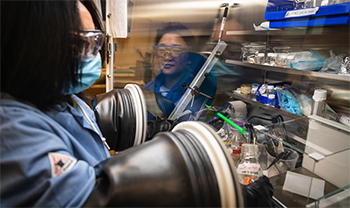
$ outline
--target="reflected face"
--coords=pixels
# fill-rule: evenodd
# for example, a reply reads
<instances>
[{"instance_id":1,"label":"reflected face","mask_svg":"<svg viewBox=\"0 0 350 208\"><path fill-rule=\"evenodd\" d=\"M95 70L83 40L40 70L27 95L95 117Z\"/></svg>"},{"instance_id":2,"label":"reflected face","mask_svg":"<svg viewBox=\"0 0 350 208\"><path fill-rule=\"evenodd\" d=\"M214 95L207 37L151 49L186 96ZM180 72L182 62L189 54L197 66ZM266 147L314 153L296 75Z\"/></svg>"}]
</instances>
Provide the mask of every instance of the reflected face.
<instances>
[{"instance_id":1,"label":"reflected face","mask_svg":"<svg viewBox=\"0 0 350 208\"><path fill-rule=\"evenodd\" d=\"M170 52L172 50L167 50L163 57L158 56L158 63L161 68L162 66L162 73L168 75L178 73L182 71L187 68L187 63L184 59L183 55L181 54L178 55L173 57L174 53ZM164 45L166 46L187 47L189 47L188 46L182 37L177 34L172 33L168 33L164 35L163 35L158 44L158 46Z\"/></svg>"}]
</instances>

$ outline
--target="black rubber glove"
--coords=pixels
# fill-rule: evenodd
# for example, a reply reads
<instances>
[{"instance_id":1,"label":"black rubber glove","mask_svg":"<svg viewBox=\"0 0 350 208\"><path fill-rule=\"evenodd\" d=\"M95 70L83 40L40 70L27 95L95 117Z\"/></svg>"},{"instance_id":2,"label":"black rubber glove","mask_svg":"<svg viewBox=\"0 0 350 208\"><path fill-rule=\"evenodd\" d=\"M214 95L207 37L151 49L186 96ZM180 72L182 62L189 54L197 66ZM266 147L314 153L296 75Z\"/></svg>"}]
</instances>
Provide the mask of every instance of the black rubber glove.
<instances>
[{"instance_id":1,"label":"black rubber glove","mask_svg":"<svg viewBox=\"0 0 350 208\"><path fill-rule=\"evenodd\" d=\"M171 120L164 119L160 119L158 120L148 121L147 124L147 130L146 141L151 140L156 134L160 132L171 131L174 122Z\"/></svg>"},{"instance_id":2,"label":"black rubber glove","mask_svg":"<svg viewBox=\"0 0 350 208\"><path fill-rule=\"evenodd\" d=\"M242 191L244 202L244 206L247 207L274 207L273 200L272 198L274 189L270 182L268 177L264 176L262 176L257 180L247 185L241 185L242 187Z\"/></svg>"}]
</instances>

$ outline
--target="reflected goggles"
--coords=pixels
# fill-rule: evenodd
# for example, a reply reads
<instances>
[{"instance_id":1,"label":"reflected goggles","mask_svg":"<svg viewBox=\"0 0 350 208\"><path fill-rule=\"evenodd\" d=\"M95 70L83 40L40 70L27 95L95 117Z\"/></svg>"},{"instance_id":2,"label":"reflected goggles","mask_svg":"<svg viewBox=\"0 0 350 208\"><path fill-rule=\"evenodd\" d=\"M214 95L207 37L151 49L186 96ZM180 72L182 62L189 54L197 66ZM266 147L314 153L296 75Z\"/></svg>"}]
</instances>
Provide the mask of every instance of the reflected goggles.
<instances>
[{"instance_id":1,"label":"reflected goggles","mask_svg":"<svg viewBox=\"0 0 350 208\"><path fill-rule=\"evenodd\" d=\"M84 42L83 47L81 55L80 53L82 60L86 61L94 59L97 54L101 48L103 43L104 38L104 34L99 30L85 30L77 32L78 35L80 35Z\"/></svg>"},{"instance_id":2,"label":"reflected goggles","mask_svg":"<svg viewBox=\"0 0 350 208\"><path fill-rule=\"evenodd\" d=\"M183 52L185 52L188 47L169 46L167 46L169 45L157 45L152 47L156 52L157 56L161 57L165 57L165 54L168 54L170 56L175 56Z\"/></svg>"}]
</instances>

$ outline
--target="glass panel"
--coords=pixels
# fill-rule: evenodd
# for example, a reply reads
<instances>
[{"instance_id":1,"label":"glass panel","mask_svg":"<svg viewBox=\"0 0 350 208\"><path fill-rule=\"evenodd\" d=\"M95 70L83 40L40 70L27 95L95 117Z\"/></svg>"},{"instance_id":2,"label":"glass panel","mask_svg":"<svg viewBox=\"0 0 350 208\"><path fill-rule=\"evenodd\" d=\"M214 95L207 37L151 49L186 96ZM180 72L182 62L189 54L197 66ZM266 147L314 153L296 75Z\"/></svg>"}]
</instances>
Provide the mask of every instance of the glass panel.
<instances>
[{"instance_id":1,"label":"glass panel","mask_svg":"<svg viewBox=\"0 0 350 208\"><path fill-rule=\"evenodd\" d=\"M182 120L202 120L221 128L222 122L217 125L213 121L218 117L212 116L218 109L223 109L228 101L242 101L245 106L245 118L239 118L241 122L264 128L256 128L258 142L269 140L275 150L278 147L289 148L300 154L294 172L325 180L325 196L318 199L311 199L308 191L304 197L282 190L285 174L280 178L271 177L271 181L275 184L275 197L284 204L293 207L302 207L314 202L322 201L329 194L350 183L349 178L350 151L349 136L349 127L335 121L340 113L349 115L350 109L350 76L338 75L344 57L349 56L349 26L340 22L349 17L348 13L349 5L348 1L341 4L306 8L301 11L316 12L317 18L301 17L295 21L294 15L302 15L294 8L303 9L300 4L312 1L298 1L298 6L293 5L293 1L262 0L242 1L234 1L198 0L161 1L157 0L133 0L132 20L128 23L131 30L127 39L116 39L117 48L114 66L114 88L122 88L128 83L136 83L147 90L152 83L158 82L173 62L182 52L194 53L194 59L188 61L207 59L218 43L219 35L227 45L224 51L215 55L217 59L212 71L216 78L216 94L204 93L214 97L211 103L212 108L206 110L203 105ZM270 84L299 92L287 101L295 101L292 109L287 110L286 101L273 106L268 101L268 95L256 94L257 88L264 84ZM312 97L315 89L327 89L326 103L332 111L327 111L326 120L309 117L311 109ZM174 82L184 93L187 81L182 89L182 83L173 76L168 77L173 77L156 92L156 101L152 101L154 105L162 108L161 113L166 113L160 118L167 118L179 100L164 99L161 93L167 90L166 85ZM321 15L335 10L341 19L334 24L322 25L333 18L318 22L314 20L326 19ZM183 28L164 37L168 26ZM228 13L225 26L221 28L224 11L228 5ZM288 51L277 51L278 47L288 47ZM195 105L190 102L184 112ZM251 95L242 93L248 87ZM184 79L194 79L194 73ZM270 18L270 24L266 23L264 18ZM307 97L305 102L298 97ZM285 25L276 27L280 23ZM289 19L285 20L285 14ZM303 26L294 24L306 24Z\"/></svg>"},{"instance_id":2,"label":"glass panel","mask_svg":"<svg viewBox=\"0 0 350 208\"><path fill-rule=\"evenodd\" d=\"M339 189L327 194L320 198L315 201L314 203L307 205L307 207L349 207L350 205L350 184L347 185Z\"/></svg>"},{"instance_id":3,"label":"glass panel","mask_svg":"<svg viewBox=\"0 0 350 208\"><path fill-rule=\"evenodd\" d=\"M257 130L263 134L268 136L273 139L277 141L281 141L285 145L303 154L313 158L317 160L316 156L309 155L316 152L322 157L318 160L322 160L324 157L328 157L350 150L349 130L347 131L341 129L347 126L345 126L336 122L328 122L334 125L334 126L310 119L312 120L309 121L308 138L306 141L301 141L305 143L305 149L298 148L277 136L270 133L275 126L274 124L265 125L264 127ZM283 122L286 125L297 122L303 119L294 119ZM319 143L326 143L322 145Z\"/></svg>"}]
</instances>

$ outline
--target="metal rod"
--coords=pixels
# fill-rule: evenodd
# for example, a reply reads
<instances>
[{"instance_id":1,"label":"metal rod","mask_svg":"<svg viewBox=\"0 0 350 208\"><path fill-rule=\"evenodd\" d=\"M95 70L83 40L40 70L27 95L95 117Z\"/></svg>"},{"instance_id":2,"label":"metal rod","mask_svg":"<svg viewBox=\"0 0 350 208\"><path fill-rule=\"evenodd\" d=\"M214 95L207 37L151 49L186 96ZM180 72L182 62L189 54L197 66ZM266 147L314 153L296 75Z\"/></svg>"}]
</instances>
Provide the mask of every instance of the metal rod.
<instances>
[{"instance_id":1,"label":"metal rod","mask_svg":"<svg viewBox=\"0 0 350 208\"><path fill-rule=\"evenodd\" d=\"M193 95L192 91L195 87L199 88L206 77L205 74L210 72L213 66L216 62L218 59L217 54L222 54L227 45L224 41L222 41L217 43L217 44L206 61L193 80L190 84L170 115L168 119L173 120L174 120L180 116L184 110L188 105L191 99L194 95Z\"/></svg>"}]
</instances>

